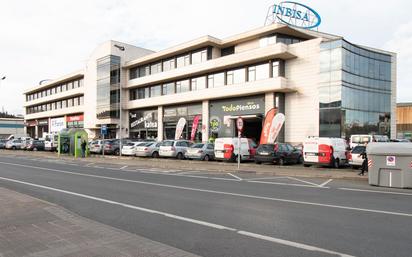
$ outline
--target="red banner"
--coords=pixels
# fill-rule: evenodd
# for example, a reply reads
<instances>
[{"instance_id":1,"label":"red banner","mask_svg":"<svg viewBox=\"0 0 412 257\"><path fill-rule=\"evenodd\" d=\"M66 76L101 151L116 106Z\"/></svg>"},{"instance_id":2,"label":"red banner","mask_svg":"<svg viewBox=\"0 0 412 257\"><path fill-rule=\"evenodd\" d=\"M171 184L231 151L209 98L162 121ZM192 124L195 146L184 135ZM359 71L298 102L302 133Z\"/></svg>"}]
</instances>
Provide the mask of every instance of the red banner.
<instances>
[{"instance_id":1,"label":"red banner","mask_svg":"<svg viewBox=\"0 0 412 257\"><path fill-rule=\"evenodd\" d=\"M199 122L201 116L199 115L198 115L194 117L191 133L191 138L189 139L193 141L195 138L196 132Z\"/></svg>"},{"instance_id":2,"label":"red banner","mask_svg":"<svg viewBox=\"0 0 412 257\"><path fill-rule=\"evenodd\" d=\"M67 116L66 118L66 122L82 121L84 120L84 115L77 115L75 116Z\"/></svg>"},{"instance_id":3,"label":"red banner","mask_svg":"<svg viewBox=\"0 0 412 257\"><path fill-rule=\"evenodd\" d=\"M270 130L272 122L273 119L277 111L277 109L275 108L271 108L267 113L265 117L264 126L263 124L260 140L260 144L267 144L269 139Z\"/></svg>"}]
</instances>

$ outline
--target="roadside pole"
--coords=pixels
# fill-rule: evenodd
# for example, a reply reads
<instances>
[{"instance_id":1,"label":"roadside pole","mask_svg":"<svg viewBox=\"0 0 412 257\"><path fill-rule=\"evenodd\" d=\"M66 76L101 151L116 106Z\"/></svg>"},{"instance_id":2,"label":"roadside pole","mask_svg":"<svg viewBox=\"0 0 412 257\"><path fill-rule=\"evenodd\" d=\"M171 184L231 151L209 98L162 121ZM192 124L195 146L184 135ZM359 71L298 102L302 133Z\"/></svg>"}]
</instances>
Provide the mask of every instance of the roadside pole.
<instances>
[{"instance_id":1,"label":"roadside pole","mask_svg":"<svg viewBox=\"0 0 412 257\"><path fill-rule=\"evenodd\" d=\"M240 166L241 152L241 133L242 132L238 131L238 159L237 157L238 161L238 168L236 169L240 170Z\"/></svg>"},{"instance_id":2,"label":"roadside pole","mask_svg":"<svg viewBox=\"0 0 412 257\"><path fill-rule=\"evenodd\" d=\"M103 136L102 145L102 156L104 157L105 141L104 142L105 136L107 133L107 125L101 125L101 135Z\"/></svg>"},{"instance_id":3,"label":"roadside pole","mask_svg":"<svg viewBox=\"0 0 412 257\"><path fill-rule=\"evenodd\" d=\"M236 121L236 125L238 132L238 153L237 157L238 161L238 170L240 170L241 151L241 134L243 130L244 126L244 122L242 118L240 117L238 117Z\"/></svg>"}]
</instances>

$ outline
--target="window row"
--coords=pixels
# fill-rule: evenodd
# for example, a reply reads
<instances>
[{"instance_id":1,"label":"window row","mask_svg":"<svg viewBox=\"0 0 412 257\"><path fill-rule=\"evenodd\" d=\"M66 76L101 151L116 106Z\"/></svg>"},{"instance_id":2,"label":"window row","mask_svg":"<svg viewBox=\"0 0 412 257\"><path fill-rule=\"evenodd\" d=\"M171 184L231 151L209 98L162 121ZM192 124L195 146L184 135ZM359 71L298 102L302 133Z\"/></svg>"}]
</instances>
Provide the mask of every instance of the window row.
<instances>
[{"instance_id":1,"label":"window row","mask_svg":"<svg viewBox=\"0 0 412 257\"><path fill-rule=\"evenodd\" d=\"M210 47L190 52L177 56L166 59L150 64L135 67L130 69L129 75L129 79L133 79L171 70L189 65L201 63L211 59L211 47Z\"/></svg>"},{"instance_id":2,"label":"window row","mask_svg":"<svg viewBox=\"0 0 412 257\"><path fill-rule=\"evenodd\" d=\"M262 38L259 41L259 46L262 47L266 47L266 46L278 43L283 43L288 45L302 42L305 40L300 38L294 37L289 35L279 34L276 33Z\"/></svg>"},{"instance_id":3,"label":"window row","mask_svg":"<svg viewBox=\"0 0 412 257\"><path fill-rule=\"evenodd\" d=\"M39 99L48 96L67 91L73 89L81 87L83 87L83 79L78 79L80 80L76 80L61 84L44 90L26 95L26 101L29 101Z\"/></svg>"},{"instance_id":4,"label":"window row","mask_svg":"<svg viewBox=\"0 0 412 257\"><path fill-rule=\"evenodd\" d=\"M26 108L26 113L29 114L37 113L42 112L67 108L72 107L84 105L84 96L78 96L80 97L76 97L62 100L45 104L35 105L37 106L31 106Z\"/></svg>"},{"instance_id":5,"label":"window row","mask_svg":"<svg viewBox=\"0 0 412 257\"><path fill-rule=\"evenodd\" d=\"M228 85L232 85L276 77L280 76L284 76L284 62L280 61L271 61L264 63L220 72L178 81L174 81L158 85L148 86L130 90L130 100L134 100L173 94L178 93L201 90L209 88L216 88Z\"/></svg>"}]
</instances>

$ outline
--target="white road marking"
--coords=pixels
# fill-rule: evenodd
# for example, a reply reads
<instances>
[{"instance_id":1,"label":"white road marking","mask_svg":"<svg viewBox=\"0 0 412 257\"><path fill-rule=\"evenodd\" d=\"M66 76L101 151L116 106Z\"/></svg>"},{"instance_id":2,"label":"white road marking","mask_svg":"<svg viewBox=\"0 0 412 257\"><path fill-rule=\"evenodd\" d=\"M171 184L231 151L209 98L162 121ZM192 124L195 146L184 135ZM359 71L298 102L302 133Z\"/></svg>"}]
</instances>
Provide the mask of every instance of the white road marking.
<instances>
[{"instance_id":1,"label":"white road marking","mask_svg":"<svg viewBox=\"0 0 412 257\"><path fill-rule=\"evenodd\" d=\"M313 186L315 185L299 184L289 183L277 182L261 181L249 180L245 182L256 183L266 184L281 185L291 186L302 187L314 188L323 189L329 189L329 187L319 187L319 185Z\"/></svg>"},{"instance_id":2,"label":"white road marking","mask_svg":"<svg viewBox=\"0 0 412 257\"><path fill-rule=\"evenodd\" d=\"M183 172L178 173L175 175L183 175L195 173L198 173L200 171L185 171Z\"/></svg>"},{"instance_id":3,"label":"white road marking","mask_svg":"<svg viewBox=\"0 0 412 257\"><path fill-rule=\"evenodd\" d=\"M401 195L412 196L412 193L406 193L390 191L386 191L370 190L365 189L347 188L337 188L340 190L352 191L365 192L373 193L390 194Z\"/></svg>"},{"instance_id":4,"label":"white road marking","mask_svg":"<svg viewBox=\"0 0 412 257\"><path fill-rule=\"evenodd\" d=\"M238 176L235 175L231 173L226 173L229 175L237 179L237 180L242 181L243 179Z\"/></svg>"},{"instance_id":5,"label":"white road marking","mask_svg":"<svg viewBox=\"0 0 412 257\"><path fill-rule=\"evenodd\" d=\"M129 166L122 166L122 167L118 169L122 170L128 167Z\"/></svg>"},{"instance_id":6,"label":"white road marking","mask_svg":"<svg viewBox=\"0 0 412 257\"><path fill-rule=\"evenodd\" d=\"M330 179L328 180L323 183L319 185L319 187L323 187L332 181L334 180L332 179Z\"/></svg>"},{"instance_id":7,"label":"white road marking","mask_svg":"<svg viewBox=\"0 0 412 257\"><path fill-rule=\"evenodd\" d=\"M280 176L278 177L264 177L258 178L246 179L244 180L251 181L264 180L275 179L279 179L286 178L288 177Z\"/></svg>"},{"instance_id":8,"label":"white road marking","mask_svg":"<svg viewBox=\"0 0 412 257\"><path fill-rule=\"evenodd\" d=\"M169 218L187 222L199 225L213 228L221 230L227 230L242 235L279 244L309 251L313 251L325 253L338 255L344 257L352 257L349 255L345 254L318 247L282 239L240 230L222 225L199 220L164 212L146 208L124 203L106 199L89 195L74 192L56 188L28 182L24 181L0 177L0 179L11 182L30 186L66 194L75 196L96 201L114 205L143 212L164 216Z\"/></svg>"},{"instance_id":9,"label":"white road marking","mask_svg":"<svg viewBox=\"0 0 412 257\"><path fill-rule=\"evenodd\" d=\"M87 167L88 167L96 163L91 162L93 163L89 163L84 166Z\"/></svg>"},{"instance_id":10,"label":"white road marking","mask_svg":"<svg viewBox=\"0 0 412 257\"><path fill-rule=\"evenodd\" d=\"M319 187L319 186L318 184L307 181L293 177L286 177L292 180L294 180L304 183L315 186Z\"/></svg>"},{"instance_id":11,"label":"white road marking","mask_svg":"<svg viewBox=\"0 0 412 257\"><path fill-rule=\"evenodd\" d=\"M251 195L245 194L227 192L195 188L165 184L134 180L125 179L102 176L82 173L72 172L47 168L26 165L11 163L0 162L0 164L4 164L13 166L17 166L35 169L51 171L72 175L76 175L90 177L119 181L141 184L163 187L170 188L193 191L225 195L254 199L282 202L284 202L305 205L332 208L350 210L371 213L377 213L381 214L401 216L412 217L412 214L408 213L395 212L379 210L353 207L337 205L325 204L313 202L309 202L294 200ZM263 181L247 181L253 183L266 183ZM319 189L323 189L327 187L315 187Z\"/></svg>"}]
</instances>

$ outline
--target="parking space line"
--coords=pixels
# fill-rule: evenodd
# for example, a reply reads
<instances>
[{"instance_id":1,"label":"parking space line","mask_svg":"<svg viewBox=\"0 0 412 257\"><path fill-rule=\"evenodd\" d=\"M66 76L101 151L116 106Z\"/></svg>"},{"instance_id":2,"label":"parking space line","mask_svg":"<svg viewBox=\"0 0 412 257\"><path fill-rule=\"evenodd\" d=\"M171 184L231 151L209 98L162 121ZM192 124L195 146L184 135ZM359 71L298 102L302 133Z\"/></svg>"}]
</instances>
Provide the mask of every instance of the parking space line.
<instances>
[{"instance_id":1,"label":"parking space line","mask_svg":"<svg viewBox=\"0 0 412 257\"><path fill-rule=\"evenodd\" d=\"M231 173L226 173L229 175L235 178L240 181L244 180L243 179Z\"/></svg>"},{"instance_id":2,"label":"parking space line","mask_svg":"<svg viewBox=\"0 0 412 257\"><path fill-rule=\"evenodd\" d=\"M390 191L386 191L370 190L365 189L347 188L338 188L339 190L354 191L362 192L373 193L389 194L400 195L412 196L412 193L406 193Z\"/></svg>"},{"instance_id":3,"label":"parking space line","mask_svg":"<svg viewBox=\"0 0 412 257\"><path fill-rule=\"evenodd\" d=\"M330 179L328 180L318 186L323 187L332 181L334 180L332 179Z\"/></svg>"},{"instance_id":4,"label":"parking space line","mask_svg":"<svg viewBox=\"0 0 412 257\"><path fill-rule=\"evenodd\" d=\"M93 163L89 163L84 166L87 167L88 167L96 163L91 162Z\"/></svg>"},{"instance_id":5,"label":"parking space line","mask_svg":"<svg viewBox=\"0 0 412 257\"><path fill-rule=\"evenodd\" d=\"M302 187L316 188L321 189L329 189L329 187L319 187L319 185L300 184L288 183L278 182L260 181L249 180L245 182L256 183L266 184L281 185L291 186Z\"/></svg>"},{"instance_id":6,"label":"parking space line","mask_svg":"<svg viewBox=\"0 0 412 257\"><path fill-rule=\"evenodd\" d=\"M304 183L315 186L320 187L320 185L318 184L307 181L300 179L299 179L292 177L287 177L287 178L298 181Z\"/></svg>"},{"instance_id":7,"label":"parking space line","mask_svg":"<svg viewBox=\"0 0 412 257\"><path fill-rule=\"evenodd\" d=\"M263 180L276 179L289 178L284 176L280 176L278 177L265 177L259 178L245 179L243 180L250 181L254 181Z\"/></svg>"},{"instance_id":8,"label":"parking space line","mask_svg":"<svg viewBox=\"0 0 412 257\"><path fill-rule=\"evenodd\" d=\"M184 171L176 174L177 175L182 175L195 173L199 173L199 171Z\"/></svg>"},{"instance_id":9,"label":"parking space line","mask_svg":"<svg viewBox=\"0 0 412 257\"><path fill-rule=\"evenodd\" d=\"M118 169L122 170L128 167L129 166L122 166L122 167Z\"/></svg>"}]
</instances>

